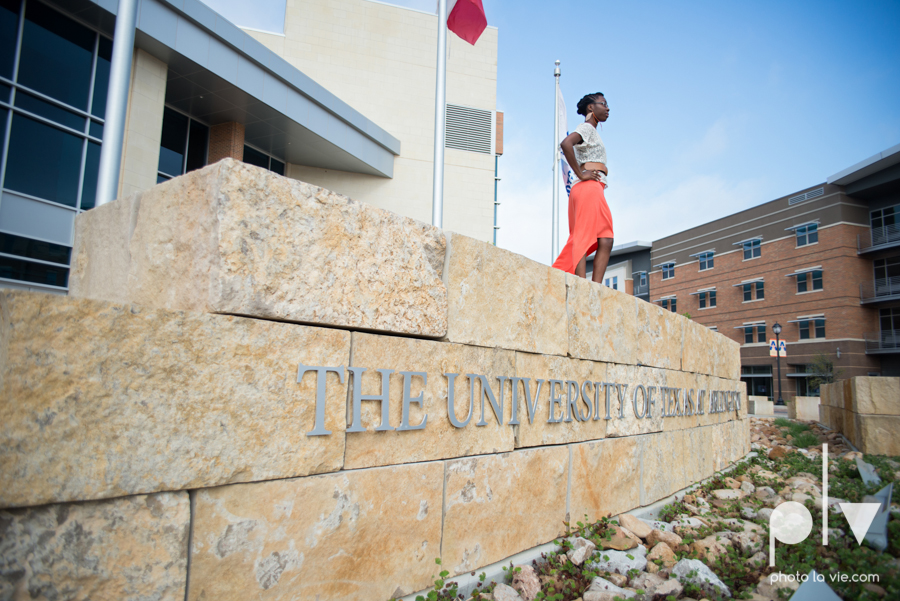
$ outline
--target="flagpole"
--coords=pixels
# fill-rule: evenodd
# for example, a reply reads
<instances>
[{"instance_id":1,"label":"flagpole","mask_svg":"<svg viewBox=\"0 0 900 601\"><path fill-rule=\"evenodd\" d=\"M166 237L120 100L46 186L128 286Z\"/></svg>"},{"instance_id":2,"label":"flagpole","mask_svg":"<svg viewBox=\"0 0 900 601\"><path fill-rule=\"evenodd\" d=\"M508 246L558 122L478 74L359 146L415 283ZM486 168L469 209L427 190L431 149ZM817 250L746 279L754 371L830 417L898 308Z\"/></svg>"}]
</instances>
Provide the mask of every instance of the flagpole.
<instances>
[{"instance_id":1,"label":"flagpole","mask_svg":"<svg viewBox=\"0 0 900 601\"><path fill-rule=\"evenodd\" d=\"M435 107L434 162L432 225L442 229L443 203L444 157L445 135L446 89L446 50L447 28L447 0L438 0L438 37Z\"/></svg>"},{"instance_id":2,"label":"flagpole","mask_svg":"<svg viewBox=\"0 0 900 601\"><path fill-rule=\"evenodd\" d=\"M555 63L554 75L555 81L554 103L555 107L554 114L554 125L553 166L552 227L552 249L551 264L557 258L559 251L559 180L560 170L558 165L559 159L559 94L560 62L558 59Z\"/></svg>"}]
</instances>

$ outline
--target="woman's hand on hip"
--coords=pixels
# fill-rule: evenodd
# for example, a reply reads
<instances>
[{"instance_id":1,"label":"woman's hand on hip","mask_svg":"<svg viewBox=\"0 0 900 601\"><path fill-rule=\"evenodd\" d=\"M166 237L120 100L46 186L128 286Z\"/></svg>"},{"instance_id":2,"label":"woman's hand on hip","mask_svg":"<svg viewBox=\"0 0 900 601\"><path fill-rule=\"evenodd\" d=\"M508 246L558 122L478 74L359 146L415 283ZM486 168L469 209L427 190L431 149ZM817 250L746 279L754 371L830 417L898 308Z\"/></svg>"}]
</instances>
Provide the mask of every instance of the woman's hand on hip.
<instances>
[{"instance_id":1,"label":"woman's hand on hip","mask_svg":"<svg viewBox=\"0 0 900 601\"><path fill-rule=\"evenodd\" d=\"M600 182L604 172L597 170L582 170L578 176L581 181L596 181Z\"/></svg>"}]
</instances>

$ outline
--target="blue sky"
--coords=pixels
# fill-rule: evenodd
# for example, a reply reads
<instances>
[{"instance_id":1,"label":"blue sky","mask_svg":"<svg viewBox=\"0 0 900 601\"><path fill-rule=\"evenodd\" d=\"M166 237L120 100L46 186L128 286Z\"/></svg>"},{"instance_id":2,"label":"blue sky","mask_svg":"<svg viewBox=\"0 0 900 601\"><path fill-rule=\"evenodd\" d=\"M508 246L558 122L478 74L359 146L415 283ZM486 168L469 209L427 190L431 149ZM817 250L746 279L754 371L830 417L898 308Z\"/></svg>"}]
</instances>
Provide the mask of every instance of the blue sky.
<instances>
[{"instance_id":1,"label":"blue sky","mask_svg":"<svg viewBox=\"0 0 900 601\"><path fill-rule=\"evenodd\" d=\"M610 2L511 0L483 0L490 24L499 27L498 109L505 113L505 154L500 160L500 200L498 245L548 264L550 260L553 129L553 61L561 60L561 84L571 129L581 120L573 107L584 93L603 91L612 113L601 131L609 156L610 184L607 195L614 219L617 243L657 239L825 181L827 177L900 142L900 1L806 2ZM561 242L567 235L565 191L561 195ZM284 0L266 0L278 11L283 15ZM209 4L227 15L218 5L230 0L208 0ZM434 0L401 0L426 5Z\"/></svg>"}]
</instances>

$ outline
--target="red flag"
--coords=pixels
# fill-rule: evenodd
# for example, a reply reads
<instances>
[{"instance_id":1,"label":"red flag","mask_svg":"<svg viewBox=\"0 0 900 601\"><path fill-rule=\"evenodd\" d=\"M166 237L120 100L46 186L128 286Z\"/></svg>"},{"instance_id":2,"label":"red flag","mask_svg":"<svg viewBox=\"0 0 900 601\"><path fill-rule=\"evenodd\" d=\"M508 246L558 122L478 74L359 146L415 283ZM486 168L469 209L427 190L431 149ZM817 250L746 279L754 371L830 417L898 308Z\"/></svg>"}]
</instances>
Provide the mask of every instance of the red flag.
<instances>
[{"instance_id":1,"label":"red flag","mask_svg":"<svg viewBox=\"0 0 900 601\"><path fill-rule=\"evenodd\" d=\"M448 29L474 46L487 25L487 21L481 0L450 0L449 13L447 24Z\"/></svg>"}]
</instances>

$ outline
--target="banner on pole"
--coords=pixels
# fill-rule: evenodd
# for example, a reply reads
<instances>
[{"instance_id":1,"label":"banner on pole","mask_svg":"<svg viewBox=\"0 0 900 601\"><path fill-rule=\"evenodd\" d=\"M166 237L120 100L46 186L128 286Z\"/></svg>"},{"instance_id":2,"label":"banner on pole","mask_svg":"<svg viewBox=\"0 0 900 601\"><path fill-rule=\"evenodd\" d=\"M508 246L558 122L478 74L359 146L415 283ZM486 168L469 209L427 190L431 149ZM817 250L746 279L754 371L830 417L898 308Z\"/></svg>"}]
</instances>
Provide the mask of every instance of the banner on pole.
<instances>
[{"instance_id":1,"label":"banner on pole","mask_svg":"<svg viewBox=\"0 0 900 601\"><path fill-rule=\"evenodd\" d=\"M562 149L558 147L561 175L568 195L574 185L578 180L562 153ZM569 134L567 124L567 115L566 106L560 89L557 85L558 114L557 112L558 128L558 132L566 132L560 140L557 140L557 145Z\"/></svg>"},{"instance_id":2,"label":"banner on pole","mask_svg":"<svg viewBox=\"0 0 900 601\"><path fill-rule=\"evenodd\" d=\"M779 356L782 357L786 357L786 344L784 340L780 340L770 339L770 356L773 357Z\"/></svg>"}]
</instances>

